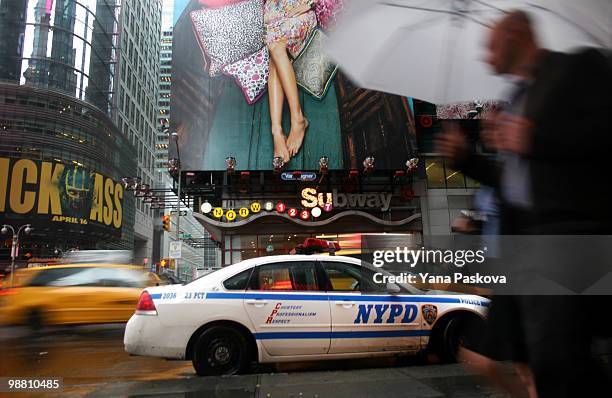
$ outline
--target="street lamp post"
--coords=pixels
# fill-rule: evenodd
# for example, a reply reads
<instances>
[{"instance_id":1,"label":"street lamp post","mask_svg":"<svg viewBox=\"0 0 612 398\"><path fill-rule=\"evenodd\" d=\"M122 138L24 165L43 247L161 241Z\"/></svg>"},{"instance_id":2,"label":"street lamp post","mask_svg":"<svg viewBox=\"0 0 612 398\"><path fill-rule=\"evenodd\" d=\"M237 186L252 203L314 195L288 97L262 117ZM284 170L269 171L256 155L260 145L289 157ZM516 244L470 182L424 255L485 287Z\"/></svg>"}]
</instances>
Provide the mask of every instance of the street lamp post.
<instances>
[{"instance_id":1,"label":"street lamp post","mask_svg":"<svg viewBox=\"0 0 612 398\"><path fill-rule=\"evenodd\" d=\"M2 226L0 233L7 234L10 230L12 233L11 261L11 270L10 287L13 287L14 283L15 264L15 260L19 244L19 235L22 230L28 235L33 229L30 224L21 225L17 231L10 225L6 224Z\"/></svg>"},{"instance_id":2,"label":"street lamp post","mask_svg":"<svg viewBox=\"0 0 612 398\"><path fill-rule=\"evenodd\" d=\"M181 205L181 167L179 147L178 138L178 134L176 131L172 131L171 136L174 140L176 145L177 157L177 166L176 164L178 178L177 185L177 193L178 197L176 225L176 241L180 243L180 227ZM178 259L175 259L175 273L176 277L180 279L179 272Z\"/></svg>"}]
</instances>

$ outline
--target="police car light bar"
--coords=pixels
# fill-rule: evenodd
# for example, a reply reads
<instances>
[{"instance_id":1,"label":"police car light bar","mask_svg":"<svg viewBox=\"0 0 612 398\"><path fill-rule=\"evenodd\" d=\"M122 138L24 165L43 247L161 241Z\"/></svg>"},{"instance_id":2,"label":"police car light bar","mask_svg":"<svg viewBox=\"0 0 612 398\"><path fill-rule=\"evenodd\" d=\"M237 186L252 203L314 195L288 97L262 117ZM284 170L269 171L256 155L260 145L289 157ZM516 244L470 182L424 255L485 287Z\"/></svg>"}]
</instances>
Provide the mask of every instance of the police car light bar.
<instances>
[{"instance_id":1,"label":"police car light bar","mask_svg":"<svg viewBox=\"0 0 612 398\"><path fill-rule=\"evenodd\" d=\"M329 253L333 253L340 250L340 246L337 242L333 242L320 239L316 238L306 238L303 244L298 246L296 252L303 254Z\"/></svg>"}]
</instances>

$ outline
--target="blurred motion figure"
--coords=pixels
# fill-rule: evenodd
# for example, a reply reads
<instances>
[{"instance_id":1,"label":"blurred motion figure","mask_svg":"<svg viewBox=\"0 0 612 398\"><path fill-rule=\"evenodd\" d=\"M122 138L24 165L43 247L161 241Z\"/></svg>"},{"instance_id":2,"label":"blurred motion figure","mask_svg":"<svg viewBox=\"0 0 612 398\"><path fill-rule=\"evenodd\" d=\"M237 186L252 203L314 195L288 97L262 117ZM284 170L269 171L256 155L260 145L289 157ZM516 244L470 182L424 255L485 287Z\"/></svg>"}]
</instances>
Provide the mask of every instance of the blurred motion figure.
<instances>
[{"instance_id":1,"label":"blurred motion figure","mask_svg":"<svg viewBox=\"0 0 612 398\"><path fill-rule=\"evenodd\" d=\"M610 234L612 227L612 211L609 184L600 179L596 170L608 170L608 158L612 145L612 69L609 55L605 50L589 48L570 54L548 51L540 48L534 36L529 16L520 10L503 17L493 28L489 37L487 62L497 74L509 76L514 86L507 98L508 106L486 122L484 132L497 151L495 158L469 153L466 138L457 128L448 128L438 141L438 150L452 161L456 168L496 190L500 207L500 233L506 235ZM606 311L608 297L578 296L496 296L491 307L484 353L494 359L508 359L529 365L519 366L519 373L527 383L531 398L598 396L605 390L605 378L592 359L590 350L593 338L609 333L609 322L596 331L592 319ZM533 372L537 392L529 388L530 368ZM567 276L577 267L567 267Z\"/></svg>"}]
</instances>

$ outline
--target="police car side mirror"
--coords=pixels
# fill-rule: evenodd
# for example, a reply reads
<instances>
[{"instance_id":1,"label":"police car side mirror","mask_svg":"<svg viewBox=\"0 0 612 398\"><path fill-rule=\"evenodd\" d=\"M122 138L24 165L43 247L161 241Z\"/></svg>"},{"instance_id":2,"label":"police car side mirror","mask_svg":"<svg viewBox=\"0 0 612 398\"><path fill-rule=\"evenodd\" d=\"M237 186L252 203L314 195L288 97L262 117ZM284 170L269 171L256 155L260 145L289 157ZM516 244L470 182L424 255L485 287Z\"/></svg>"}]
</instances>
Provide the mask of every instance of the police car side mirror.
<instances>
[{"instance_id":1,"label":"police car side mirror","mask_svg":"<svg viewBox=\"0 0 612 398\"><path fill-rule=\"evenodd\" d=\"M393 294L400 293L401 290L399 286L396 284L388 282L386 285L386 288L387 292Z\"/></svg>"}]
</instances>

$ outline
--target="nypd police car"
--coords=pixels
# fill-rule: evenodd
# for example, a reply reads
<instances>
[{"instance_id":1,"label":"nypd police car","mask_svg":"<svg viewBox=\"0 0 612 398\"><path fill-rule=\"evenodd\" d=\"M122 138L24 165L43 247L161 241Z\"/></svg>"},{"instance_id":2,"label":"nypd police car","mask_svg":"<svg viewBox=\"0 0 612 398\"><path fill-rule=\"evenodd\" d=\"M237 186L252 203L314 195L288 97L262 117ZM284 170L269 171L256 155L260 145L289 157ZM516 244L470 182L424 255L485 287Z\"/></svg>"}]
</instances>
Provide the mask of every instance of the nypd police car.
<instances>
[{"instance_id":1,"label":"nypd police car","mask_svg":"<svg viewBox=\"0 0 612 398\"><path fill-rule=\"evenodd\" d=\"M475 338L474 331L480 330L489 303L488 299L479 296L423 291L409 284L388 284L380 286L373 282L374 274L381 271L351 257L315 255L285 255L249 259L206 275L188 284L147 288L142 293L135 312L127 324L124 339L125 350L130 354L175 359L191 360L198 375L233 374L241 372L254 360L260 363L353 358L414 354L430 349L446 360L453 360L458 345Z\"/></svg>"}]
</instances>

